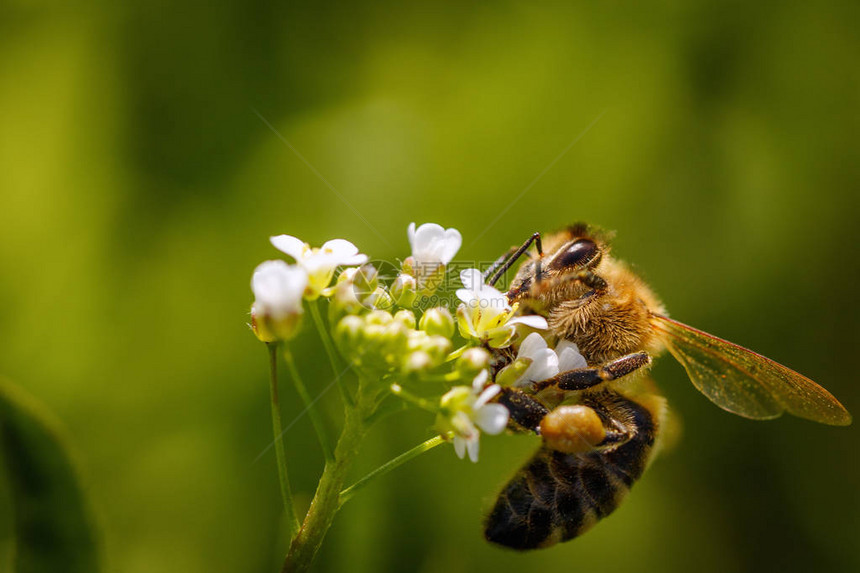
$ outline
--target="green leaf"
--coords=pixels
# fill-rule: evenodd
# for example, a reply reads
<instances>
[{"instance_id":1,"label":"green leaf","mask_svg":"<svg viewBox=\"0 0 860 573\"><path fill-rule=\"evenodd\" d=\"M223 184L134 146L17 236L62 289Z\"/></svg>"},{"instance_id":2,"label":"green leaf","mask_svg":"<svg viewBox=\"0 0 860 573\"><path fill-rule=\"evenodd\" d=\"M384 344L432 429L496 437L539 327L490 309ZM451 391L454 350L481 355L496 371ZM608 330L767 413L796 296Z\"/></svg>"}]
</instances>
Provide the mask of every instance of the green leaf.
<instances>
[{"instance_id":1,"label":"green leaf","mask_svg":"<svg viewBox=\"0 0 860 573\"><path fill-rule=\"evenodd\" d=\"M6 491L0 507L0 517L9 522L6 528L12 535L10 560L16 573L62 572L67 573L92 573L100 570L99 548L96 541L94 522L66 443L58 423L43 406L16 386L0 378L0 468ZM6 570L9 564L0 562L0 569Z\"/></svg>"}]
</instances>

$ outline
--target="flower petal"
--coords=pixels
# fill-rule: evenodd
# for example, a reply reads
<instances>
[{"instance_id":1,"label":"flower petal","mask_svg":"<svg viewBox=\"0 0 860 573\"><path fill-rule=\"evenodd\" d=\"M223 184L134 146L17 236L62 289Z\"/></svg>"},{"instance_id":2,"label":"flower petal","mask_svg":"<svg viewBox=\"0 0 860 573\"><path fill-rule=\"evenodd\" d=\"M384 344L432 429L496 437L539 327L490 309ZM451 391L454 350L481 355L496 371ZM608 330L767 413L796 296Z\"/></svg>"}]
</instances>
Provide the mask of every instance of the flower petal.
<instances>
[{"instance_id":1,"label":"flower petal","mask_svg":"<svg viewBox=\"0 0 860 573\"><path fill-rule=\"evenodd\" d=\"M338 265L338 260L335 255L319 251L309 255L301 260L301 264L307 271L310 275L325 274L334 270Z\"/></svg>"},{"instance_id":2,"label":"flower petal","mask_svg":"<svg viewBox=\"0 0 860 573\"><path fill-rule=\"evenodd\" d=\"M507 324L511 325L514 324L522 324L529 327L537 329L547 329L548 325L546 320L544 317L537 315L524 315L509 320Z\"/></svg>"},{"instance_id":3,"label":"flower petal","mask_svg":"<svg viewBox=\"0 0 860 573\"><path fill-rule=\"evenodd\" d=\"M478 299L474 291L468 289L462 288L464 289L457 289L456 294L459 300L463 302L468 304L478 300Z\"/></svg>"},{"instance_id":4,"label":"flower petal","mask_svg":"<svg viewBox=\"0 0 860 573\"><path fill-rule=\"evenodd\" d=\"M533 361L515 384L519 386L530 383L544 380L554 377L559 373L558 362L558 358L553 350L548 348L537 352L533 359Z\"/></svg>"},{"instance_id":5,"label":"flower petal","mask_svg":"<svg viewBox=\"0 0 860 573\"><path fill-rule=\"evenodd\" d=\"M262 262L255 270L252 277L251 286L255 296L258 311L270 313L276 316L281 316L295 312L300 312L302 296L308 283L308 275L304 269L295 265L290 265L280 260Z\"/></svg>"},{"instance_id":6,"label":"flower petal","mask_svg":"<svg viewBox=\"0 0 860 573\"><path fill-rule=\"evenodd\" d=\"M338 258L348 258L354 255L358 254L359 249L352 243L344 239L334 239L328 241L321 246L321 251L335 256Z\"/></svg>"},{"instance_id":7,"label":"flower petal","mask_svg":"<svg viewBox=\"0 0 860 573\"><path fill-rule=\"evenodd\" d=\"M479 451L479 441L477 433L474 438L467 441L466 444L470 460L474 463L477 463L478 459Z\"/></svg>"},{"instance_id":8,"label":"flower petal","mask_svg":"<svg viewBox=\"0 0 860 573\"><path fill-rule=\"evenodd\" d=\"M453 443L456 455L461 459L463 459L465 454L466 447L466 443L465 439L459 436L455 436L453 439Z\"/></svg>"},{"instance_id":9,"label":"flower petal","mask_svg":"<svg viewBox=\"0 0 860 573\"><path fill-rule=\"evenodd\" d=\"M485 389L480 395L475 402L473 406L474 409L478 410L483 407L493 398L501 391L500 385L494 384Z\"/></svg>"},{"instance_id":10,"label":"flower petal","mask_svg":"<svg viewBox=\"0 0 860 573\"><path fill-rule=\"evenodd\" d=\"M495 435L500 433L505 429L510 415L508 409L504 406L500 404L488 404L478 411L476 418L476 423L484 432L490 435Z\"/></svg>"},{"instance_id":11,"label":"flower petal","mask_svg":"<svg viewBox=\"0 0 860 573\"><path fill-rule=\"evenodd\" d=\"M476 375L473 381L473 388L476 392L480 392L483 388L488 378L488 370L484 369Z\"/></svg>"},{"instance_id":12,"label":"flower petal","mask_svg":"<svg viewBox=\"0 0 860 573\"><path fill-rule=\"evenodd\" d=\"M465 338L478 338L479 336L475 328L471 313L465 304L459 304L457 311L457 321L460 333Z\"/></svg>"},{"instance_id":13,"label":"flower petal","mask_svg":"<svg viewBox=\"0 0 860 573\"><path fill-rule=\"evenodd\" d=\"M559 358L558 362L559 372L565 372L576 369L584 368L588 367L585 358L579 352L576 344L567 340L562 340L556 347L555 351Z\"/></svg>"},{"instance_id":14,"label":"flower petal","mask_svg":"<svg viewBox=\"0 0 860 573\"><path fill-rule=\"evenodd\" d=\"M361 265L368 261L368 256L364 254L357 254L350 257L344 258L339 261L340 265L352 266Z\"/></svg>"},{"instance_id":15,"label":"flower petal","mask_svg":"<svg viewBox=\"0 0 860 573\"><path fill-rule=\"evenodd\" d=\"M518 349L518 357L523 357L535 359L538 353L542 350L547 349L547 344L544 338L538 333L531 333L523 340Z\"/></svg>"},{"instance_id":16,"label":"flower petal","mask_svg":"<svg viewBox=\"0 0 860 573\"><path fill-rule=\"evenodd\" d=\"M415 236L416 226L415 222L411 222L407 229L408 240L410 244L410 248L414 250L415 240Z\"/></svg>"},{"instance_id":17,"label":"flower petal","mask_svg":"<svg viewBox=\"0 0 860 573\"><path fill-rule=\"evenodd\" d=\"M441 254L441 260L443 264L447 265L454 257L459 250L462 244L462 237L459 231L453 228L450 228L445 231L444 244Z\"/></svg>"},{"instance_id":18,"label":"flower petal","mask_svg":"<svg viewBox=\"0 0 860 573\"><path fill-rule=\"evenodd\" d=\"M296 237L289 235L283 234L281 235L270 237L270 241L273 246L279 250L293 257L298 261L301 260L308 245Z\"/></svg>"},{"instance_id":19,"label":"flower petal","mask_svg":"<svg viewBox=\"0 0 860 573\"><path fill-rule=\"evenodd\" d=\"M472 268L468 269L465 269L460 272L460 278L461 282L466 289L476 292L480 292L483 286L484 286L482 272L477 269Z\"/></svg>"}]
</instances>

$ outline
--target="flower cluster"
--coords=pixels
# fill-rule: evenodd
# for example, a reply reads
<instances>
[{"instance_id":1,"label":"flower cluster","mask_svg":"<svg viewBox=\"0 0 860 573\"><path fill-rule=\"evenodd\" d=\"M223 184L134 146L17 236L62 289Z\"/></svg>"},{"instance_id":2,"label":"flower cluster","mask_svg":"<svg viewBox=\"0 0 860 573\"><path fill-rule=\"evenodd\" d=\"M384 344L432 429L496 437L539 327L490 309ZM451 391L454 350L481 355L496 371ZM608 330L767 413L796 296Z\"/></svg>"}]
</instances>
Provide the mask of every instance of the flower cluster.
<instances>
[{"instance_id":1,"label":"flower cluster","mask_svg":"<svg viewBox=\"0 0 860 573\"><path fill-rule=\"evenodd\" d=\"M410 374L428 371L442 364L451 350L451 339L416 327L416 320L413 311L402 309L393 314L382 310L374 310L365 314L351 314L344 317L338 322L334 332L335 341L356 369L370 377L380 377L389 374Z\"/></svg>"},{"instance_id":2,"label":"flower cluster","mask_svg":"<svg viewBox=\"0 0 860 573\"><path fill-rule=\"evenodd\" d=\"M388 391L411 404L436 412L435 430L452 441L457 455L477 462L480 434L499 435L507 425L510 412L496 400L504 386L524 388L568 370L586 365L574 344L564 341L550 349L546 339L547 321L539 315L521 315L517 304L511 305L506 295L485 283L480 270L472 268L460 272L462 287L455 292L460 302L454 313L442 306L421 309L422 300L442 287L447 269L463 242L459 231L432 223L410 224L407 234L412 253L401 264L399 273L387 281L354 244L342 239L329 240L317 249L294 236L280 235L271 238L272 245L292 259L292 264L278 260L264 262L255 270L251 284L255 299L251 310L253 331L263 341L273 343L292 340L301 326L304 304L317 305L320 299L327 301L330 336L340 355L344 357L362 382L361 388L373 388L374 396ZM493 367L494 379L490 381L491 365L499 352L515 357Z\"/></svg>"},{"instance_id":3,"label":"flower cluster","mask_svg":"<svg viewBox=\"0 0 860 573\"><path fill-rule=\"evenodd\" d=\"M251 287L255 297L251 312L253 329L258 338L266 343L292 339L298 330L303 312L302 299L315 300L331 281L337 266L362 264L367 260L367 256L359 253L357 247L348 241L341 239L329 240L320 248L312 248L298 238L288 235L271 236L271 242L276 248L292 257L296 264L290 265L280 260L270 260L259 265L252 276Z\"/></svg>"}]
</instances>

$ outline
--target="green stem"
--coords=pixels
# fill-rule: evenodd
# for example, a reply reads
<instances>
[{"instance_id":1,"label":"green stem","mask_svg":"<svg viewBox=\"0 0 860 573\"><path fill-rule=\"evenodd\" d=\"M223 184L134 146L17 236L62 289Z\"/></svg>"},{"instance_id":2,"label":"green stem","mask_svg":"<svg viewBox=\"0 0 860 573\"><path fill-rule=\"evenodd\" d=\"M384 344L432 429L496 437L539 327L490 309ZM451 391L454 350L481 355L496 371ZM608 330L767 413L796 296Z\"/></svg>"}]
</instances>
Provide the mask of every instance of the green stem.
<instances>
[{"instance_id":1,"label":"green stem","mask_svg":"<svg viewBox=\"0 0 860 573\"><path fill-rule=\"evenodd\" d=\"M266 344L269 352L270 372L270 386L271 406L274 440L280 485L284 508L288 526L288 536L291 540L300 526L294 509L286 463L286 459L282 437L282 426L279 399L277 371L277 342L271 342Z\"/></svg>"},{"instance_id":2,"label":"green stem","mask_svg":"<svg viewBox=\"0 0 860 573\"><path fill-rule=\"evenodd\" d=\"M368 474L352 485L343 490L340 494L340 500L339 507L341 507L358 491L367 485L370 481L387 473L416 457L446 442L442 436L436 436L418 445L394 458Z\"/></svg>"},{"instance_id":3,"label":"green stem","mask_svg":"<svg viewBox=\"0 0 860 573\"><path fill-rule=\"evenodd\" d=\"M295 365L292 354L289 348L285 345L284 352L285 360L287 364L297 392L302 400L308 413L327 462L333 460L334 456L331 445L326 432L324 423L319 414L318 410L311 399Z\"/></svg>"},{"instance_id":4,"label":"green stem","mask_svg":"<svg viewBox=\"0 0 860 573\"><path fill-rule=\"evenodd\" d=\"M322 318L319 308L319 299L309 302L310 311L317 330L322 341L333 371L336 375L341 371L339 359L332 340ZM354 406L356 402L338 375L337 383L341 397L348 406Z\"/></svg>"},{"instance_id":5,"label":"green stem","mask_svg":"<svg viewBox=\"0 0 860 573\"><path fill-rule=\"evenodd\" d=\"M291 573L308 571L340 505L340 495L347 473L353 462L367 430L363 420L367 413L363 411L361 400L358 408L346 408L345 423L334 454L334 460L327 461L312 502L299 532L293 541L282 569L282 573Z\"/></svg>"}]
</instances>

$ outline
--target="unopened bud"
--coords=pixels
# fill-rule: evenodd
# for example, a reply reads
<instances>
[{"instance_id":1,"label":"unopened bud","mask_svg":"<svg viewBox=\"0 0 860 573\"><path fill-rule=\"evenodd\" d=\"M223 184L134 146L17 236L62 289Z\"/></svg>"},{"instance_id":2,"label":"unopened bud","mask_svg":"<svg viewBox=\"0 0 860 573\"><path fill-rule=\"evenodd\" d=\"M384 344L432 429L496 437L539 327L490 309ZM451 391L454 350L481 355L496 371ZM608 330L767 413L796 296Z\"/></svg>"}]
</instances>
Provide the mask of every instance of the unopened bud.
<instances>
[{"instance_id":1,"label":"unopened bud","mask_svg":"<svg viewBox=\"0 0 860 573\"><path fill-rule=\"evenodd\" d=\"M356 291L352 279L357 269L347 269L340 274L336 285L327 290L331 297L331 303L329 306L329 318L332 323L336 322L340 317L346 314L356 314L362 311L363 307L360 301L356 296Z\"/></svg>"},{"instance_id":2,"label":"unopened bud","mask_svg":"<svg viewBox=\"0 0 860 573\"><path fill-rule=\"evenodd\" d=\"M452 345L451 341L447 338L437 335L429 336L429 337L424 345L424 349L439 363L443 362L450 351L451 351Z\"/></svg>"},{"instance_id":3,"label":"unopened bud","mask_svg":"<svg viewBox=\"0 0 860 573\"><path fill-rule=\"evenodd\" d=\"M410 310L402 309L394 314L394 320L401 323L409 329L413 331L416 327L416 321L414 313Z\"/></svg>"},{"instance_id":4,"label":"unopened bud","mask_svg":"<svg viewBox=\"0 0 860 573\"><path fill-rule=\"evenodd\" d=\"M434 366L434 362L431 356L427 352L421 351L416 351L409 354L404 362L403 369L404 373L413 373L428 370Z\"/></svg>"},{"instance_id":5,"label":"unopened bud","mask_svg":"<svg viewBox=\"0 0 860 573\"><path fill-rule=\"evenodd\" d=\"M405 308L411 308L416 298L417 290L417 282L415 278L409 274L401 273L392 284L390 288L390 293L395 303L399 306Z\"/></svg>"},{"instance_id":6,"label":"unopened bud","mask_svg":"<svg viewBox=\"0 0 860 573\"><path fill-rule=\"evenodd\" d=\"M381 346L380 351L386 361L392 365L400 363L403 355L407 350L408 337L409 329L400 322L394 321L384 327L381 339Z\"/></svg>"},{"instance_id":7,"label":"unopened bud","mask_svg":"<svg viewBox=\"0 0 860 573\"><path fill-rule=\"evenodd\" d=\"M345 269L339 274L335 284L336 285L342 284L346 282L351 282L354 280L355 276L358 271L358 267L350 267Z\"/></svg>"},{"instance_id":8,"label":"unopened bud","mask_svg":"<svg viewBox=\"0 0 860 573\"><path fill-rule=\"evenodd\" d=\"M490 353L483 348L477 347L472 347L465 350L461 356L457 359L457 369L467 377L473 377L479 372L489 366L491 358Z\"/></svg>"},{"instance_id":9,"label":"unopened bud","mask_svg":"<svg viewBox=\"0 0 860 573\"><path fill-rule=\"evenodd\" d=\"M466 410L469 403L473 398L472 389L466 386L456 386L443 395L440 401L440 410L436 420L435 427L442 435L451 432L462 436L466 434L472 429L468 423L464 423L463 417L455 415L458 412Z\"/></svg>"},{"instance_id":10,"label":"unopened bud","mask_svg":"<svg viewBox=\"0 0 860 573\"><path fill-rule=\"evenodd\" d=\"M425 311L419 323L419 327L430 335L435 335L450 338L454 335L455 322L450 312L445 307L435 307Z\"/></svg>"},{"instance_id":11,"label":"unopened bud","mask_svg":"<svg viewBox=\"0 0 860 573\"><path fill-rule=\"evenodd\" d=\"M365 319L368 325L380 325L384 326L390 324L394 321L394 317L390 313L383 310L374 310L366 315Z\"/></svg>"},{"instance_id":12,"label":"unopened bud","mask_svg":"<svg viewBox=\"0 0 860 573\"><path fill-rule=\"evenodd\" d=\"M394 301L391 296L385 288L379 285L374 292L365 300L365 306L372 307L378 309L388 309L394 306Z\"/></svg>"},{"instance_id":13,"label":"unopened bud","mask_svg":"<svg viewBox=\"0 0 860 573\"><path fill-rule=\"evenodd\" d=\"M363 299L367 296L375 291L378 285L378 271L372 264L368 263L357 269L353 277L353 281L356 291L356 295L359 300Z\"/></svg>"},{"instance_id":14,"label":"unopened bud","mask_svg":"<svg viewBox=\"0 0 860 573\"><path fill-rule=\"evenodd\" d=\"M364 326L364 321L359 317L352 314L341 319L335 327L334 337L340 346L344 347L348 347L357 345L361 339Z\"/></svg>"}]
</instances>

